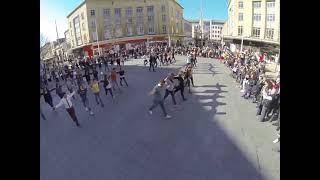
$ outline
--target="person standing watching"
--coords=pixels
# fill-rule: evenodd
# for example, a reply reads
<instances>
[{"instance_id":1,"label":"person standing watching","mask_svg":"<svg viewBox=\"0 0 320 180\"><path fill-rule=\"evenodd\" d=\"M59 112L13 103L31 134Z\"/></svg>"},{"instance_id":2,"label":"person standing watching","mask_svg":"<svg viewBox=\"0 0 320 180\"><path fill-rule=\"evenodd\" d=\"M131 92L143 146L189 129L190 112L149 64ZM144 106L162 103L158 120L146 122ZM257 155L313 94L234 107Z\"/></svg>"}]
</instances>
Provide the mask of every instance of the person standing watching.
<instances>
[{"instance_id":1,"label":"person standing watching","mask_svg":"<svg viewBox=\"0 0 320 180\"><path fill-rule=\"evenodd\" d=\"M54 105L54 109L56 109L63 105L65 106L66 110L74 122L76 123L77 127L81 127L76 116L75 111L75 110L71 101L71 97L75 94L75 91L68 95L66 94L65 93L62 99L60 101L55 107Z\"/></svg>"}]
</instances>

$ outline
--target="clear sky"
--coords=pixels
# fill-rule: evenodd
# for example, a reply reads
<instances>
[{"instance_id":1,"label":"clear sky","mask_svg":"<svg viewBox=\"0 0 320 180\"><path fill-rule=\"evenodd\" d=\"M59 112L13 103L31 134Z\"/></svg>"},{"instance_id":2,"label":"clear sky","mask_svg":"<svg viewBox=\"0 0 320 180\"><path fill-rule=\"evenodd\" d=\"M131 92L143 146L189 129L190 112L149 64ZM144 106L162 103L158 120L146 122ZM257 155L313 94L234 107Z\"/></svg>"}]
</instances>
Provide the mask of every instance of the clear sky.
<instances>
[{"instance_id":1,"label":"clear sky","mask_svg":"<svg viewBox=\"0 0 320 180\"><path fill-rule=\"evenodd\" d=\"M67 29L67 20L66 16L76 7L84 0L40 0L40 32L44 33L48 38L51 41L55 40L57 35L56 36L55 19L57 24L59 37L62 38L64 37L64 33ZM203 0L203 15L204 19L208 19L227 20L227 4L228 0ZM180 5L184 7L184 19L199 19L200 13L201 0L176 0Z\"/></svg>"}]
</instances>

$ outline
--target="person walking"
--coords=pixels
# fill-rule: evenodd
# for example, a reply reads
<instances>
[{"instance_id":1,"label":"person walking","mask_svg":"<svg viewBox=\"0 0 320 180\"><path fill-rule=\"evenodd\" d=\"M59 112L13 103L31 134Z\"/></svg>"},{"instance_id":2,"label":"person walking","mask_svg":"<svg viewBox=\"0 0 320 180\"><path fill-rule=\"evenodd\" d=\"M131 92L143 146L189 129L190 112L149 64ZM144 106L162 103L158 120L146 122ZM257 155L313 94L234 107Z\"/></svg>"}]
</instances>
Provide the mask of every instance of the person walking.
<instances>
[{"instance_id":1,"label":"person walking","mask_svg":"<svg viewBox=\"0 0 320 180\"><path fill-rule=\"evenodd\" d=\"M120 70L116 73L119 73L120 77L120 86L122 86L122 82L123 80L128 88L127 80L126 82L125 76L125 72L123 67L121 66L120 65Z\"/></svg>"},{"instance_id":2,"label":"person walking","mask_svg":"<svg viewBox=\"0 0 320 180\"><path fill-rule=\"evenodd\" d=\"M117 82L117 75L116 68L112 68L111 75L110 74L111 79L111 83L112 83L113 90L115 90L115 85L116 85L120 92L120 88Z\"/></svg>"},{"instance_id":3,"label":"person walking","mask_svg":"<svg viewBox=\"0 0 320 180\"><path fill-rule=\"evenodd\" d=\"M71 93L73 92L73 84L71 78L67 78L66 83L67 88L70 94ZM73 99L75 99L75 96L72 96Z\"/></svg>"},{"instance_id":4,"label":"person walking","mask_svg":"<svg viewBox=\"0 0 320 180\"><path fill-rule=\"evenodd\" d=\"M56 94L61 98L59 99L63 98L64 94L65 94L62 89L62 86L58 83L56 83Z\"/></svg>"},{"instance_id":5,"label":"person walking","mask_svg":"<svg viewBox=\"0 0 320 180\"><path fill-rule=\"evenodd\" d=\"M163 100L165 100L169 94L171 95L174 106L177 106L174 95L174 81L173 83L174 74L172 73L170 74L169 75L166 79L165 77L165 81L164 79L166 87L165 96L164 95Z\"/></svg>"},{"instance_id":6,"label":"person walking","mask_svg":"<svg viewBox=\"0 0 320 180\"><path fill-rule=\"evenodd\" d=\"M102 80L103 84L103 88L104 86L106 97L108 94L108 90L111 95L112 99L114 99L114 97L112 91L112 85L109 80L110 75L109 78L107 74L106 74L103 81Z\"/></svg>"},{"instance_id":7,"label":"person walking","mask_svg":"<svg viewBox=\"0 0 320 180\"><path fill-rule=\"evenodd\" d=\"M44 98L44 101L48 104L53 108L52 97L50 92L48 88L47 87L43 87L45 88L40 89L40 94L42 94Z\"/></svg>"},{"instance_id":8,"label":"person walking","mask_svg":"<svg viewBox=\"0 0 320 180\"><path fill-rule=\"evenodd\" d=\"M95 97L95 99L98 105L101 103L101 107L105 107L104 106L103 102L100 96L100 91L99 82L95 79L90 86L93 93Z\"/></svg>"},{"instance_id":9,"label":"person walking","mask_svg":"<svg viewBox=\"0 0 320 180\"><path fill-rule=\"evenodd\" d=\"M179 85L176 87L175 88L174 93L178 92L179 91L180 91L182 99L184 100L182 101L186 101L187 100L184 96L184 84L183 73L181 70L178 75L179 76L175 76L174 79L177 79L179 81Z\"/></svg>"},{"instance_id":10,"label":"person walking","mask_svg":"<svg viewBox=\"0 0 320 180\"><path fill-rule=\"evenodd\" d=\"M75 110L71 101L71 97L75 94L75 91L68 95L66 94L65 93L62 99L60 101L55 107L54 105L54 109L56 109L63 105L64 105L66 110L74 122L76 123L77 127L81 127L78 121L76 114L75 115Z\"/></svg>"},{"instance_id":11,"label":"person walking","mask_svg":"<svg viewBox=\"0 0 320 180\"><path fill-rule=\"evenodd\" d=\"M87 97L87 89L84 84L80 84L82 85L79 85L78 93L80 96L82 102L85 108L85 109L87 112L90 111L90 115L94 115L94 114L91 109L89 105L89 101Z\"/></svg>"},{"instance_id":12,"label":"person walking","mask_svg":"<svg viewBox=\"0 0 320 180\"><path fill-rule=\"evenodd\" d=\"M161 108L165 117L166 118L168 119L172 117L173 116L168 115L165 109L164 103L162 97L161 93L161 89L163 88L165 82L163 81L165 80L163 80L159 82L153 89L149 94L150 96L153 95L154 97L153 101L153 105L149 108L149 114L152 115L152 110L159 105L160 105Z\"/></svg>"}]
</instances>

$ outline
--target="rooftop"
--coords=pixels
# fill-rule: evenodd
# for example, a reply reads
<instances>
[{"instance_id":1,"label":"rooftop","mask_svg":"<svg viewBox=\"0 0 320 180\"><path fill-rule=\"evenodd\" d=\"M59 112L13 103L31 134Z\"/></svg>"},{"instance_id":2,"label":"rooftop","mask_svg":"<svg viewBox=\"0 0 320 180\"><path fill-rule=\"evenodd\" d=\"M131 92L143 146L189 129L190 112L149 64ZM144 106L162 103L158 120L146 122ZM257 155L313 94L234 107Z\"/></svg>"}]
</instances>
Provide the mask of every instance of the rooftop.
<instances>
[{"instance_id":1,"label":"rooftop","mask_svg":"<svg viewBox=\"0 0 320 180\"><path fill-rule=\"evenodd\" d=\"M87 0L85 0L73 10L67 15L67 19L68 18L77 10L87 2Z\"/></svg>"}]
</instances>

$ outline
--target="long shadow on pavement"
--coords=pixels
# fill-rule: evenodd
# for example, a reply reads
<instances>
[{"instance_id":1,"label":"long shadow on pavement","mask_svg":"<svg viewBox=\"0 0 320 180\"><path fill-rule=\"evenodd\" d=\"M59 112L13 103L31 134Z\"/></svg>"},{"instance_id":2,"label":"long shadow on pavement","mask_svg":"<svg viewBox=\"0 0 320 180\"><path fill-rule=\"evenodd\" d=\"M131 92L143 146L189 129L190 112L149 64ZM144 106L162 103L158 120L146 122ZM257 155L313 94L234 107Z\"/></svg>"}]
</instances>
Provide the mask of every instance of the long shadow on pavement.
<instances>
[{"instance_id":1,"label":"long shadow on pavement","mask_svg":"<svg viewBox=\"0 0 320 180\"><path fill-rule=\"evenodd\" d=\"M169 120L163 118L160 109L156 108L152 117L147 112L147 108L152 104L152 97L146 98L146 95L158 81L172 71L177 71L178 67L173 67L162 69L155 73L147 72L146 68L138 66L126 66L128 81L130 88L123 88L123 94L129 94L119 96L118 104L105 109L104 114L99 116L96 120L88 122L82 129L70 128L64 129L61 133L47 126L40 143L41 153L41 180L70 180L74 179L81 180L93 179L98 180L118 180L122 179L135 180L236 180L260 180L264 179L257 170L226 133L215 121L214 115L219 114L224 115L224 112L217 112L217 107L227 105L217 100L224 97L221 93L228 93L223 88L223 84L207 85L206 93L213 93L213 95L185 93L189 101L181 102L180 94L176 94L177 102L184 108L179 111L174 111L169 108L173 105L169 96L166 105L169 112L174 117ZM202 106L212 106L209 110ZM206 103L202 101L210 99ZM70 124L62 124L67 126Z\"/></svg>"}]
</instances>

